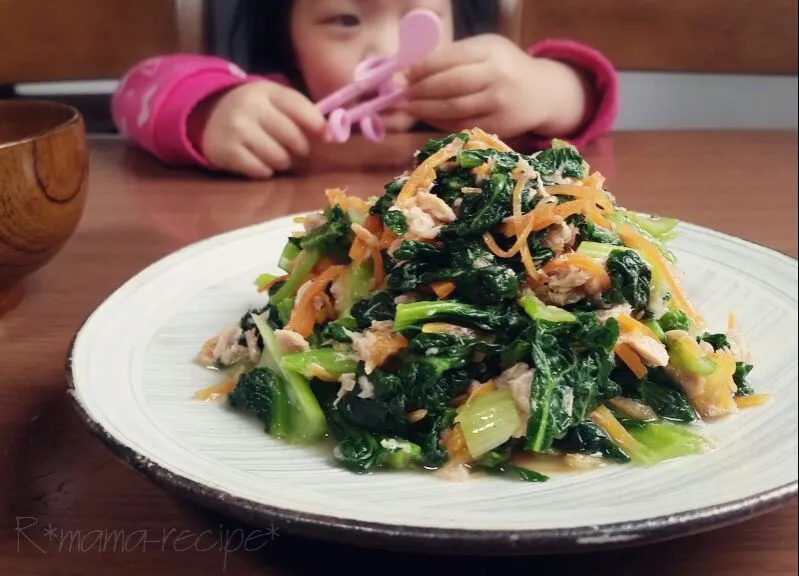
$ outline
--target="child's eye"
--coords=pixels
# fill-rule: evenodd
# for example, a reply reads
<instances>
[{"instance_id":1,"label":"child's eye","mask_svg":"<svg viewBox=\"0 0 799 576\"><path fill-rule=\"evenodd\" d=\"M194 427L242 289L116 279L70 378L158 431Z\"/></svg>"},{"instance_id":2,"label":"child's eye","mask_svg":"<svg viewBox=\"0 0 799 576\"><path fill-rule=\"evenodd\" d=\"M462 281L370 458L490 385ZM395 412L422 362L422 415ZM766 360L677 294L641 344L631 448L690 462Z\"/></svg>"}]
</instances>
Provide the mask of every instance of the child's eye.
<instances>
[{"instance_id":1,"label":"child's eye","mask_svg":"<svg viewBox=\"0 0 799 576\"><path fill-rule=\"evenodd\" d=\"M323 23L327 24L345 27L357 27L360 23L360 19L357 15L353 14L338 14L324 19Z\"/></svg>"}]
</instances>

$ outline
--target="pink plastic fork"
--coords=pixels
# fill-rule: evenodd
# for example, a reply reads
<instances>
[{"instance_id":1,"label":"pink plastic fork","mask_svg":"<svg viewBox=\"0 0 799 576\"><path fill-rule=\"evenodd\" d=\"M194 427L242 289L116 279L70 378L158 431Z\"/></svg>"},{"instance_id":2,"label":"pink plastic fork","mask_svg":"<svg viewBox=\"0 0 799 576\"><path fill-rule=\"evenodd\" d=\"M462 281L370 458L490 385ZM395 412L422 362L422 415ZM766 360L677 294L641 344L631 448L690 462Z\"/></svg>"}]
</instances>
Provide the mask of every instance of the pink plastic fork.
<instances>
[{"instance_id":1,"label":"pink plastic fork","mask_svg":"<svg viewBox=\"0 0 799 576\"><path fill-rule=\"evenodd\" d=\"M350 137L352 125L359 122L364 136L373 141L381 141L385 135L385 130L378 116L378 112L395 105L404 98L404 90L395 85L392 79L394 74L421 59L433 50L439 44L442 34L442 25L438 15L429 10L419 9L408 13L402 21L400 32L400 45L396 54L389 58L375 58L366 60L359 65L355 72L353 82L318 102L316 106L321 113L328 116L328 133L333 142L343 143ZM341 108L344 104L363 94L376 90L379 96L348 109Z\"/></svg>"}]
</instances>

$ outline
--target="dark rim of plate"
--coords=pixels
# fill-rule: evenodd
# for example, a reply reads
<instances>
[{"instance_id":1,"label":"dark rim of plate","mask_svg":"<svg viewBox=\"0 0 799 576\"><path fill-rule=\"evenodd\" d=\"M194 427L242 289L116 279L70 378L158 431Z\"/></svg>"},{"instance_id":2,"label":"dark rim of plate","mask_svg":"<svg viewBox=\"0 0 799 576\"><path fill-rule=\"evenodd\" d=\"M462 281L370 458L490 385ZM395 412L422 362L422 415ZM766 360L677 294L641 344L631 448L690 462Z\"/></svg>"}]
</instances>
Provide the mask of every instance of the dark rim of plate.
<instances>
[{"instance_id":1,"label":"dark rim of plate","mask_svg":"<svg viewBox=\"0 0 799 576\"><path fill-rule=\"evenodd\" d=\"M83 321L70 342L66 357L67 391L79 416L97 438L122 462L154 484L204 508L242 522L258 526L270 525L297 536L361 547L420 553L472 555L537 555L581 552L637 546L673 539L724 527L776 510L799 495L799 482L795 481L743 498L722 504L630 522L589 525L576 528L521 530L470 530L420 527L368 522L301 512L260 503L209 487L170 471L117 440L85 411L76 391L72 366L73 351L78 337L90 314ZM799 259L759 243L705 227L686 220L680 221L685 224L726 236L795 262Z\"/></svg>"}]
</instances>

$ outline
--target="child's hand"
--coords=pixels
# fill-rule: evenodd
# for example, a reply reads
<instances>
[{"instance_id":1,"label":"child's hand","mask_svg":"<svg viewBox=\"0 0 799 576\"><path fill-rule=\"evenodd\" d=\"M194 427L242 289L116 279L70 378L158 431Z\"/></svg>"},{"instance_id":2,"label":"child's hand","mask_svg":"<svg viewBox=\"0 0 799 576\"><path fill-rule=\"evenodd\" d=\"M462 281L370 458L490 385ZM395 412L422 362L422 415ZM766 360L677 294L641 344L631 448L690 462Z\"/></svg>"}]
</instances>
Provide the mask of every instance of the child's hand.
<instances>
[{"instance_id":1,"label":"child's hand","mask_svg":"<svg viewBox=\"0 0 799 576\"><path fill-rule=\"evenodd\" d=\"M240 86L203 102L192 114L189 120L190 138L199 146L206 158L220 169L253 178L270 178L275 172L290 169L294 157L305 157L310 151L309 136L321 135L325 127L325 118L304 95L292 89L270 81L261 81Z\"/></svg>"},{"instance_id":2,"label":"child's hand","mask_svg":"<svg viewBox=\"0 0 799 576\"><path fill-rule=\"evenodd\" d=\"M407 111L420 120L445 131L456 131L477 126L502 138L510 138L531 131L543 136L567 135L577 128L583 117L585 104L585 89L578 74L566 65L553 61L533 58L505 37L493 34L473 37L446 46L410 69L407 76L409 81Z\"/></svg>"}]
</instances>

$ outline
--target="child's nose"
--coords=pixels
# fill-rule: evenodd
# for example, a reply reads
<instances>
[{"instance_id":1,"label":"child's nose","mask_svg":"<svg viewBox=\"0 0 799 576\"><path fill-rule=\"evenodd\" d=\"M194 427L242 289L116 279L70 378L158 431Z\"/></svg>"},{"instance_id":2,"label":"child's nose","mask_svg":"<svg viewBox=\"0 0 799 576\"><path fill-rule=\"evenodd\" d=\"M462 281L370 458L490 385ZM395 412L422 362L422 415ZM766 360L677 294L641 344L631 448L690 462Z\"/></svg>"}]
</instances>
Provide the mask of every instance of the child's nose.
<instances>
[{"instance_id":1,"label":"child's nose","mask_svg":"<svg viewBox=\"0 0 799 576\"><path fill-rule=\"evenodd\" d=\"M393 26L389 27L384 27L379 30L376 30L368 49L367 57L371 58L376 57L390 57L395 55L399 49L400 41L400 31L399 26Z\"/></svg>"}]
</instances>

